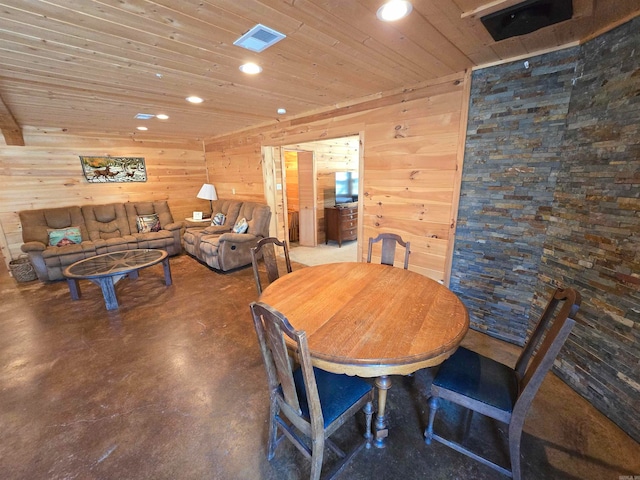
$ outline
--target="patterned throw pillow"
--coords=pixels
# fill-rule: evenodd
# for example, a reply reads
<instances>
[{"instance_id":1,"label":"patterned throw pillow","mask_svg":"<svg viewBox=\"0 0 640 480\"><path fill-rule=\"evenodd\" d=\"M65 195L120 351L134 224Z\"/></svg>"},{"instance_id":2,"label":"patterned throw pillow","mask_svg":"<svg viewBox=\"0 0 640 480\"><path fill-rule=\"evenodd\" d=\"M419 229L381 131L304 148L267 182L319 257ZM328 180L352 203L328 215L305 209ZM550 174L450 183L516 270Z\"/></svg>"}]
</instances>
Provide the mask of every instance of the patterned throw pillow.
<instances>
[{"instance_id":1,"label":"patterned throw pillow","mask_svg":"<svg viewBox=\"0 0 640 480\"><path fill-rule=\"evenodd\" d=\"M49 242L49 246L61 246L74 244L78 244L82 241L79 227L68 227L61 229L48 229Z\"/></svg>"},{"instance_id":2,"label":"patterned throw pillow","mask_svg":"<svg viewBox=\"0 0 640 480\"><path fill-rule=\"evenodd\" d=\"M224 225L226 218L224 214L220 212L221 213L214 214L216 215L212 217L211 226L217 226Z\"/></svg>"},{"instance_id":3,"label":"patterned throw pillow","mask_svg":"<svg viewBox=\"0 0 640 480\"><path fill-rule=\"evenodd\" d=\"M136 217L136 221L138 232L141 233L158 232L161 228L159 218L157 214L150 214L146 215L139 215Z\"/></svg>"},{"instance_id":4,"label":"patterned throw pillow","mask_svg":"<svg viewBox=\"0 0 640 480\"><path fill-rule=\"evenodd\" d=\"M233 230L234 233L244 233L246 232L248 228L248 224L245 218L242 218L234 225Z\"/></svg>"}]
</instances>

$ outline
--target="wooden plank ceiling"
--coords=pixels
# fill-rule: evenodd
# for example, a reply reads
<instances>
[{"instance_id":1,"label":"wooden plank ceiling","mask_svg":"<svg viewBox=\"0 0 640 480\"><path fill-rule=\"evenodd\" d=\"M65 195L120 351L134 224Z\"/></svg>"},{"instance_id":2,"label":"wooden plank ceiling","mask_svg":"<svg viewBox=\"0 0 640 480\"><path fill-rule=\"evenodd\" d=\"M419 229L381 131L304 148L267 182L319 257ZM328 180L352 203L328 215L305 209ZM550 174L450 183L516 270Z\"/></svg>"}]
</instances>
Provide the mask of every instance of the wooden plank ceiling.
<instances>
[{"instance_id":1,"label":"wooden plank ceiling","mask_svg":"<svg viewBox=\"0 0 640 480\"><path fill-rule=\"evenodd\" d=\"M574 0L574 17L568 21L522 36L494 43L478 17L517 3L513 0L413 0L414 11L407 18L394 23L380 23L375 14L383 0L208 0L0 0L0 128L7 144L20 145L29 131L60 131L83 135L116 135L154 138L171 137L186 139L207 138L287 118L297 117L458 72L470 67L498 62L580 41L640 14L639 0ZM234 41L259 22L288 36L260 54L233 45ZM259 76L249 76L239 71L239 66L249 60L260 64L264 70ZM136 113L168 114L169 120L135 120ZM184 100L189 94L203 97L205 102L194 106ZM277 108L286 108L288 114L278 117ZM148 126L148 132L136 131L138 125Z\"/></svg>"}]
</instances>

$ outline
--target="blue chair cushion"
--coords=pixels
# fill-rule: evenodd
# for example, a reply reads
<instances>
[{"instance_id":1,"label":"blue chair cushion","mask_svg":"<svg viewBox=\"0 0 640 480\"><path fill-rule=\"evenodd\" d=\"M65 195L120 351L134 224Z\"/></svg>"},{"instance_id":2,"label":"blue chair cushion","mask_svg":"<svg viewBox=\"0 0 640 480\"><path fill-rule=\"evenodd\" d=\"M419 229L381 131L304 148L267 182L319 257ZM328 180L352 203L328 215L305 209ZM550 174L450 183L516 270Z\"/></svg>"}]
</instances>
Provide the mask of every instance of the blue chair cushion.
<instances>
[{"instance_id":1,"label":"blue chair cushion","mask_svg":"<svg viewBox=\"0 0 640 480\"><path fill-rule=\"evenodd\" d=\"M455 353L443 363L433 381L433 385L468 397L506 412L512 412L518 395L518 380L514 369L460 346Z\"/></svg>"},{"instance_id":2,"label":"blue chair cushion","mask_svg":"<svg viewBox=\"0 0 640 480\"><path fill-rule=\"evenodd\" d=\"M315 377L324 420L324 427L327 427L349 408L365 395L372 390L372 386L362 379L358 377L331 373L320 369L314 368ZM293 374L295 383L303 416L308 419L309 417L309 408L301 369L297 368Z\"/></svg>"}]
</instances>

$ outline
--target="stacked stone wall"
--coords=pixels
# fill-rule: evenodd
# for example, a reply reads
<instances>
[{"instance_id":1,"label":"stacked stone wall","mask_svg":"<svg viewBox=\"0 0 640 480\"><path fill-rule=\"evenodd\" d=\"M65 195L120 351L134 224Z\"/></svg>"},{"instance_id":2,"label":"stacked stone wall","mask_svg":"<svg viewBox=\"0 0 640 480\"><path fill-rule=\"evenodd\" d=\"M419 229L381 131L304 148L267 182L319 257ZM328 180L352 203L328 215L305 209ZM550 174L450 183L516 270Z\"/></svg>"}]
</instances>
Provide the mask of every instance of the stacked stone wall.
<instances>
[{"instance_id":1,"label":"stacked stone wall","mask_svg":"<svg viewBox=\"0 0 640 480\"><path fill-rule=\"evenodd\" d=\"M474 328L518 344L523 344L555 285L576 287L584 297L573 333L555 364L556 373L633 437L640 441L640 349L638 345L640 326L640 17L583 45L528 59L528 69L523 60L474 72L451 286L469 308Z\"/></svg>"}]
</instances>

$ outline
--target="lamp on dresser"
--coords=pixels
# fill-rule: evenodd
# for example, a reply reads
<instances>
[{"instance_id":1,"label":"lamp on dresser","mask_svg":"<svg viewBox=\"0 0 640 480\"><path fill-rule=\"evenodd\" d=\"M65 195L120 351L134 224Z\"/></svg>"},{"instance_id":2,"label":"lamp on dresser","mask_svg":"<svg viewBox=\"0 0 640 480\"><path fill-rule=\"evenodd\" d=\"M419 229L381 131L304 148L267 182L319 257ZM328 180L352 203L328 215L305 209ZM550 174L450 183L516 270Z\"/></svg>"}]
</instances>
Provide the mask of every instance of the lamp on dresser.
<instances>
[{"instance_id":1,"label":"lamp on dresser","mask_svg":"<svg viewBox=\"0 0 640 480\"><path fill-rule=\"evenodd\" d=\"M209 217L213 215L212 201L218 199L215 188L212 184L204 183L197 195L197 198L205 199L210 201L210 208L211 212Z\"/></svg>"}]
</instances>

